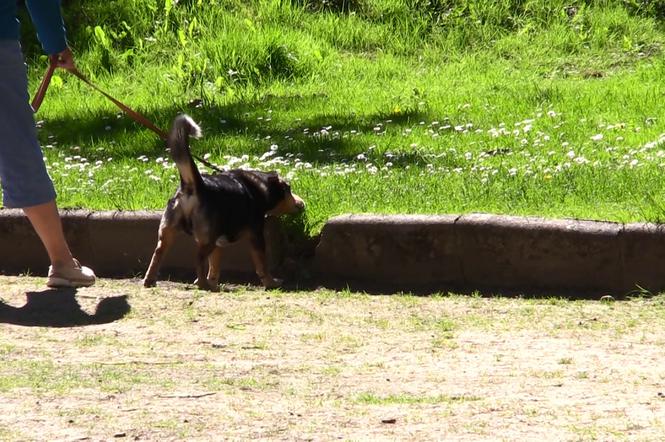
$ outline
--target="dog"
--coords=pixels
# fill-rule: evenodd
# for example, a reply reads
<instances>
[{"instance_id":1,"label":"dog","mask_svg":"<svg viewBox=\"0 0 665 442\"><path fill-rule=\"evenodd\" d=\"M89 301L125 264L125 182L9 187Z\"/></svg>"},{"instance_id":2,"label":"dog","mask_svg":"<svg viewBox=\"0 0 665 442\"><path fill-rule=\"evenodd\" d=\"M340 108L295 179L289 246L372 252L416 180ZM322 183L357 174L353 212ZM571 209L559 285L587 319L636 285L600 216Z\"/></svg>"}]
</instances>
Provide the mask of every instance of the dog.
<instances>
[{"instance_id":1,"label":"dog","mask_svg":"<svg viewBox=\"0 0 665 442\"><path fill-rule=\"evenodd\" d=\"M242 239L249 239L251 256L257 275L265 288L275 288L281 286L281 280L274 278L266 265L265 250L264 225L266 216L277 216L304 211L305 202L291 191L290 185L275 172L237 169L201 175L194 161L189 146L190 137L199 139L202 133L200 128L188 115L182 114L175 118L167 138L167 146L179 172L180 184L176 194L169 200L160 222L157 244L143 282L145 287L155 287L161 261L174 240L176 232L180 230L193 236L197 246L196 279L195 283L200 289L218 291L222 247ZM205 269L206 259L208 263L208 271L206 276Z\"/></svg>"}]
</instances>

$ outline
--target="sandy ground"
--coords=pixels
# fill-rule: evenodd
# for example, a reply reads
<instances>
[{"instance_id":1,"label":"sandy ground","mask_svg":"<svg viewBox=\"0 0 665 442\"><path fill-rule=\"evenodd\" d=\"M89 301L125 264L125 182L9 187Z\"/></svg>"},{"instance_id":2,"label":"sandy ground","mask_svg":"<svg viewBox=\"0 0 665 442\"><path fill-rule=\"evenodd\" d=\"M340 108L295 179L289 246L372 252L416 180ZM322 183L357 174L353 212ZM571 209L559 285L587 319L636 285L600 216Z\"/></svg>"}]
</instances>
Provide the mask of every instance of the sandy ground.
<instances>
[{"instance_id":1,"label":"sandy ground","mask_svg":"<svg viewBox=\"0 0 665 442\"><path fill-rule=\"evenodd\" d=\"M662 440L665 435L665 300L660 297L613 302L447 296L376 296L323 290L296 292L268 292L252 287L235 286L222 293L204 293L183 284L165 282L154 289L144 289L134 280L102 280L92 289L46 291L40 278L0 276L0 440L412 440Z\"/></svg>"}]
</instances>

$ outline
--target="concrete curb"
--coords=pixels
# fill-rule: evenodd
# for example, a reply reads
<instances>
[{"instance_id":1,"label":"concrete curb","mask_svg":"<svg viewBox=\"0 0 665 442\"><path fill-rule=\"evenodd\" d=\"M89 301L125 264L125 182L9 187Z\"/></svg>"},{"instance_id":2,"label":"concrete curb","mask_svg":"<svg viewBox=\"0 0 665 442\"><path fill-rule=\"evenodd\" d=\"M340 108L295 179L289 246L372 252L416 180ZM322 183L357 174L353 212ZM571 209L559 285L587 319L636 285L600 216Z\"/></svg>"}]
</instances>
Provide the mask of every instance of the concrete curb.
<instances>
[{"instance_id":1,"label":"concrete curb","mask_svg":"<svg viewBox=\"0 0 665 442\"><path fill-rule=\"evenodd\" d=\"M314 271L321 278L339 279L365 284L377 283L430 288L440 287L495 288L532 291L571 291L625 294L640 287L653 291L665 289L665 226L637 223L624 225L616 223L572 220L551 220L539 218L472 214L461 216L391 216L347 215L333 218L325 225L315 254Z\"/></svg>"},{"instance_id":2,"label":"concrete curb","mask_svg":"<svg viewBox=\"0 0 665 442\"><path fill-rule=\"evenodd\" d=\"M665 288L665 226L639 223L629 224L571 220L550 220L541 218L472 214L460 216L404 216L346 215L333 218L326 223L312 259L296 263L287 250L293 250L276 220L269 220L266 229L270 267L277 268L287 261L302 277L310 269L314 284L333 282L337 285L378 286L438 290L460 287L485 289L574 291L625 294L639 287L656 292ZM119 212L74 211L61 211L66 236L75 255L103 277L143 276L155 246L161 211ZM29 272L39 275L45 274L48 264L46 253L27 220L19 210L0 210L0 271L7 273ZM182 234L166 257L161 275L193 279L195 250L192 239ZM226 248L222 268L225 275L242 275L256 282L246 243Z\"/></svg>"}]
</instances>

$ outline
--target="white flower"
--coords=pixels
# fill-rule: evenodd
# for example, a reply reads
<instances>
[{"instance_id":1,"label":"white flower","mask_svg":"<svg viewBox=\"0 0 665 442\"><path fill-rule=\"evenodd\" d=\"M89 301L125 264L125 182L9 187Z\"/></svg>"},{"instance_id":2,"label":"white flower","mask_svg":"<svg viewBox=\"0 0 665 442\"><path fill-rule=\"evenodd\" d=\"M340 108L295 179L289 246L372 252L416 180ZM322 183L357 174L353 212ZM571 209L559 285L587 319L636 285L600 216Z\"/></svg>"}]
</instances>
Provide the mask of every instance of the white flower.
<instances>
[{"instance_id":1,"label":"white flower","mask_svg":"<svg viewBox=\"0 0 665 442\"><path fill-rule=\"evenodd\" d=\"M604 138L603 134L597 134L593 136L592 135L591 140L592 140L596 142L600 141Z\"/></svg>"}]
</instances>

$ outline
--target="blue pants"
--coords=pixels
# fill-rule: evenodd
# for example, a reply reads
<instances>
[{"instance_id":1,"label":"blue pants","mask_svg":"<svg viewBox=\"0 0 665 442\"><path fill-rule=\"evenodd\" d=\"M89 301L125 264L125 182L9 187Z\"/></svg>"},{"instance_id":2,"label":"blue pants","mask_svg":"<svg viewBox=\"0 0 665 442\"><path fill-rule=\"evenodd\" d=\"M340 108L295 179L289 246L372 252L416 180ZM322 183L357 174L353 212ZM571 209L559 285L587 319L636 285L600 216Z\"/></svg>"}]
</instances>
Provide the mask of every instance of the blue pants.
<instances>
[{"instance_id":1,"label":"blue pants","mask_svg":"<svg viewBox=\"0 0 665 442\"><path fill-rule=\"evenodd\" d=\"M24 208L46 203L55 199L56 195L52 182L47 172L37 135L33 113L29 100L26 67L19 42L15 40L0 40L0 181L2 185L4 206L11 208Z\"/></svg>"}]
</instances>

